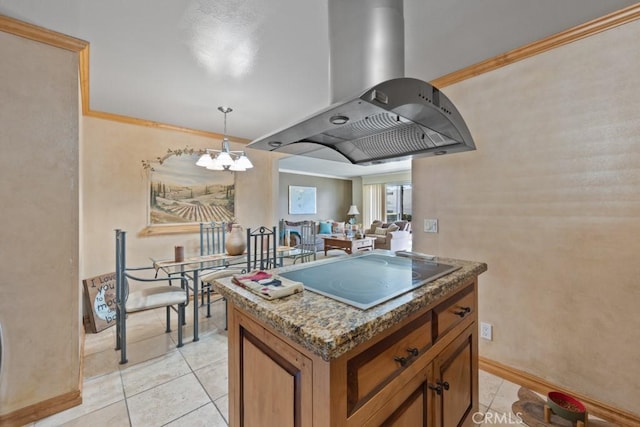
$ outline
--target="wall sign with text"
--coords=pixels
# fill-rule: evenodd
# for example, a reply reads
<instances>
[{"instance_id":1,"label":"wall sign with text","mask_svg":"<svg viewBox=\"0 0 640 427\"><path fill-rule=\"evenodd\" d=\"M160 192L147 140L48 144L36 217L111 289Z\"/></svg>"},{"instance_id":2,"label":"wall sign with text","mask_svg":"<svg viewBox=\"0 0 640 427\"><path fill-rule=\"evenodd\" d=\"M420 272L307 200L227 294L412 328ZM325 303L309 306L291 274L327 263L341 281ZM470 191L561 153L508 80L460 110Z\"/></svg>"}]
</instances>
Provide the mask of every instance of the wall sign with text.
<instances>
[{"instance_id":1,"label":"wall sign with text","mask_svg":"<svg viewBox=\"0 0 640 427\"><path fill-rule=\"evenodd\" d=\"M116 277L115 272L86 279L83 280L85 308L88 315L91 332L96 333L116 324Z\"/></svg>"}]
</instances>

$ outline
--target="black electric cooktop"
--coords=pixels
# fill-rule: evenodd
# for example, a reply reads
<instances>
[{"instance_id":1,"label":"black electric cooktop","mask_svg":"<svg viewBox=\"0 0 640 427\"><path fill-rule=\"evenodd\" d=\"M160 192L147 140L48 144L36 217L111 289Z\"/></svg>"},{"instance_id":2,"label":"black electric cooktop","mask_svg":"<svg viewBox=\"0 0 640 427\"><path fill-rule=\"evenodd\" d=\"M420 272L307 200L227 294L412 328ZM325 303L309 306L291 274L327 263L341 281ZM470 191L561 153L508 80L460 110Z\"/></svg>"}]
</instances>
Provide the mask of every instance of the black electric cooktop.
<instances>
[{"instance_id":1,"label":"black electric cooktop","mask_svg":"<svg viewBox=\"0 0 640 427\"><path fill-rule=\"evenodd\" d=\"M370 253L352 257L342 257L332 262L306 266L302 265L297 269L279 274L286 278L303 283L306 290L312 291L337 300L361 309L367 309L439 278L460 268L420 258L405 257L375 253Z\"/></svg>"}]
</instances>

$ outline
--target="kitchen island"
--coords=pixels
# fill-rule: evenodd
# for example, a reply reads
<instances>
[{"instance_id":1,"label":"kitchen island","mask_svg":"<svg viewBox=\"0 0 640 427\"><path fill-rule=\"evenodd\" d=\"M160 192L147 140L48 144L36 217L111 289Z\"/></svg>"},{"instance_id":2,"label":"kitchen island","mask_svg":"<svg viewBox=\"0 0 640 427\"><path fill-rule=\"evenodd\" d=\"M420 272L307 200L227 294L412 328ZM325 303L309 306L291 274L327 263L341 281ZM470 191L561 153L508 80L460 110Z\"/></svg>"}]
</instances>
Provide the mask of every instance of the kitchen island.
<instances>
[{"instance_id":1,"label":"kitchen island","mask_svg":"<svg viewBox=\"0 0 640 427\"><path fill-rule=\"evenodd\" d=\"M440 258L435 261L460 268L455 271L366 310L359 309L308 290L279 300L269 301L231 283L230 278L213 281L214 288L227 299L229 322L229 421L231 426L323 426L432 425L445 426L472 425L472 415L478 408L477 323L477 276L488 269L485 263ZM339 258L316 261L305 266L325 264L328 272ZM277 275L304 267L296 266L273 270Z\"/></svg>"}]
</instances>

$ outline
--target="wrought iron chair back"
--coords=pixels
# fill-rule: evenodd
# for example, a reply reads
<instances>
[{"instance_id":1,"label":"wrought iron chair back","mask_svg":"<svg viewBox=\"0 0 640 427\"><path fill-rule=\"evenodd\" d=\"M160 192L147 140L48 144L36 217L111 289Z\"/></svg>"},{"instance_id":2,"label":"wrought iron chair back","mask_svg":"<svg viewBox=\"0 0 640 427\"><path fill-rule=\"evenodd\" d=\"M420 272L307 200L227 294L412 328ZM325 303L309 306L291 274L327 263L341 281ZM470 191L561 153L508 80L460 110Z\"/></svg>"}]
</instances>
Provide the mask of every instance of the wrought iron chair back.
<instances>
[{"instance_id":1,"label":"wrought iron chair back","mask_svg":"<svg viewBox=\"0 0 640 427\"><path fill-rule=\"evenodd\" d=\"M277 234L277 226L273 226L272 229L262 226L256 229L247 228L247 271L257 270L265 270L278 267L276 248L278 235Z\"/></svg>"},{"instance_id":2,"label":"wrought iron chair back","mask_svg":"<svg viewBox=\"0 0 640 427\"><path fill-rule=\"evenodd\" d=\"M225 253L226 239L226 223L222 222L207 222L205 223L200 223L200 255L208 255L221 253Z\"/></svg>"},{"instance_id":3,"label":"wrought iron chair back","mask_svg":"<svg viewBox=\"0 0 640 427\"><path fill-rule=\"evenodd\" d=\"M294 247L298 250L293 252L285 257L293 259L293 264L298 261L305 262L317 259L316 252L316 243L317 223L309 220L299 221L289 221L282 219L280 223L281 244L285 246Z\"/></svg>"},{"instance_id":4,"label":"wrought iron chair back","mask_svg":"<svg viewBox=\"0 0 640 427\"><path fill-rule=\"evenodd\" d=\"M166 333L171 332L170 325L170 313L172 309L178 313L178 348L183 346L183 327L185 316L185 308L189 300L187 281L186 277L173 278L169 277L157 278L150 278L134 276L131 271L141 272L148 270L151 276L155 271L154 267L126 268L126 232L118 229L116 235L116 350L120 350L120 364L127 364L126 349L126 330L127 314L166 306ZM129 281L139 282L139 289L130 292ZM181 286L171 286L171 280L178 280ZM166 282L166 285L158 286L158 282ZM143 286L150 284L154 286Z\"/></svg>"},{"instance_id":5,"label":"wrought iron chair back","mask_svg":"<svg viewBox=\"0 0 640 427\"><path fill-rule=\"evenodd\" d=\"M302 262L307 262L312 260L316 260L316 223L313 221L304 221L300 226L300 242L297 246L301 253L294 257L294 264L298 259Z\"/></svg>"}]
</instances>

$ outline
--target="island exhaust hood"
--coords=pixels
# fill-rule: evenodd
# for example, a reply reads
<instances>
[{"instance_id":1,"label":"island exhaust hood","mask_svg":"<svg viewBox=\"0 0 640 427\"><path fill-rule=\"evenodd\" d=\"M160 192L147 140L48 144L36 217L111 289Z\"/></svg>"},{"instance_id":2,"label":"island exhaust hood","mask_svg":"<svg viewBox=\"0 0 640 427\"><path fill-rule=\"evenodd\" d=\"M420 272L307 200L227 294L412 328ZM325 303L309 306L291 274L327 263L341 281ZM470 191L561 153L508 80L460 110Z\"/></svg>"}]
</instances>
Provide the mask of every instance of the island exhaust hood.
<instances>
[{"instance_id":1,"label":"island exhaust hood","mask_svg":"<svg viewBox=\"0 0 640 427\"><path fill-rule=\"evenodd\" d=\"M404 24L402 0L329 0L330 72L332 103L329 107L289 127L254 140L247 147L277 152L366 165L402 160L410 158L475 150L475 145L464 120L450 100L435 87L417 79L404 77Z\"/></svg>"}]
</instances>

